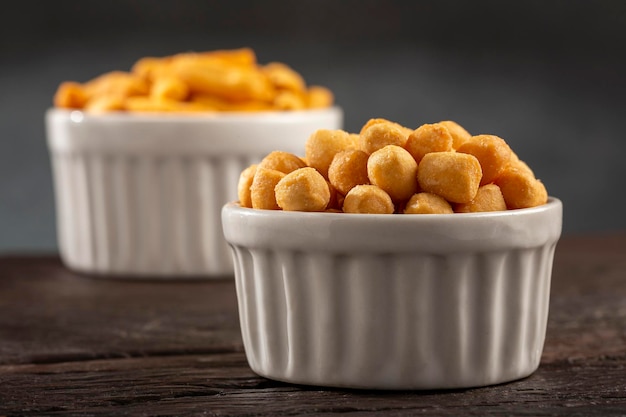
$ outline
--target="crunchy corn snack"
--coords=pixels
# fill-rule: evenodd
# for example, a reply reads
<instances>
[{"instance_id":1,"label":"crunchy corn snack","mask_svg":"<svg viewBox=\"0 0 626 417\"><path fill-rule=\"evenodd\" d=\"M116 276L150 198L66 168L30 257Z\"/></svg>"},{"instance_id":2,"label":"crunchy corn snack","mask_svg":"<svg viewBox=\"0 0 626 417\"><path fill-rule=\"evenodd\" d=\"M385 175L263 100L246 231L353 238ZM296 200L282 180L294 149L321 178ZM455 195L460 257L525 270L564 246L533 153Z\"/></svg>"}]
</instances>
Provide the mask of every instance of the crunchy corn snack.
<instances>
[{"instance_id":1,"label":"crunchy corn snack","mask_svg":"<svg viewBox=\"0 0 626 417\"><path fill-rule=\"evenodd\" d=\"M208 111L282 111L325 108L333 105L334 97L330 90L321 86L307 87L302 75L284 63L276 62L260 65L253 50L249 48L183 53L160 58L148 57L138 59L129 72L115 71L103 74L83 84L72 82L62 82L55 94L53 102L55 107L103 112L110 111L173 112ZM141 98L137 100L129 100L134 97Z\"/></svg>"},{"instance_id":2,"label":"crunchy corn snack","mask_svg":"<svg viewBox=\"0 0 626 417\"><path fill-rule=\"evenodd\" d=\"M547 203L548 194L545 187L542 182L536 179L533 175L522 169L512 168L508 168L496 179L495 184L499 186L502 193L508 209L517 209L533 207Z\"/></svg>"},{"instance_id":3,"label":"crunchy corn snack","mask_svg":"<svg viewBox=\"0 0 626 417\"><path fill-rule=\"evenodd\" d=\"M386 122L381 122L373 124L367 128L360 134L359 147L365 153L370 154L388 145L394 145L402 147L406 142L408 136L404 130L394 124Z\"/></svg>"},{"instance_id":4,"label":"crunchy corn snack","mask_svg":"<svg viewBox=\"0 0 626 417\"><path fill-rule=\"evenodd\" d=\"M494 184L487 184L479 188L474 199L468 203L457 204L454 209L457 213L483 212L494 211L503 211L507 209L505 201L500 188Z\"/></svg>"},{"instance_id":5,"label":"crunchy corn snack","mask_svg":"<svg viewBox=\"0 0 626 417\"><path fill-rule=\"evenodd\" d=\"M409 199L417 190L417 177L418 165L413 158L410 153L401 147L394 145L389 145L376 151L370 155L367 164L367 169L368 177L371 183L377 186L389 194L393 201L397 202Z\"/></svg>"},{"instance_id":6,"label":"crunchy corn snack","mask_svg":"<svg viewBox=\"0 0 626 417\"><path fill-rule=\"evenodd\" d=\"M274 151L265 156L259 164L259 167L276 170L287 174L297 169L306 167L307 165L302 159L295 155L284 151Z\"/></svg>"},{"instance_id":7,"label":"crunchy corn snack","mask_svg":"<svg viewBox=\"0 0 626 417\"><path fill-rule=\"evenodd\" d=\"M485 185L493 182L504 170L510 163L512 151L506 142L502 139L496 136L490 135L478 135L472 137L465 141L461 146L457 148L457 152L470 154L475 156L480 163L483 174L480 185Z\"/></svg>"},{"instance_id":8,"label":"crunchy corn snack","mask_svg":"<svg viewBox=\"0 0 626 417\"><path fill-rule=\"evenodd\" d=\"M546 203L548 196L544 184L534 177L534 173L510 148L503 139L492 135L472 136L452 121L421 125L413 131L385 119L370 119L358 134L339 130L318 130L311 135L305 145L305 158L279 151L272 152L263 159L254 172L254 167L249 167L241 173L239 191L241 205L286 210L362 213L442 214L483 212L532 207ZM378 130L382 137L391 131L392 142L406 134L408 138L402 146L387 144L369 154L361 148L363 138ZM367 141L372 150L385 143L386 139ZM455 136L447 125L451 127L464 142L455 149Z\"/></svg>"},{"instance_id":9,"label":"crunchy corn snack","mask_svg":"<svg viewBox=\"0 0 626 417\"><path fill-rule=\"evenodd\" d=\"M409 135L405 145L406 150L410 153L418 164L427 153L434 152L452 151L453 138L446 127L442 124L424 124L418 128Z\"/></svg>"},{"instance_id":10,"label":"crunchy corn snack","mask_svg":"<svg viewBox=\"0 0 626 417\"><path fill-rule=\"evenodd\" d=\"M298 169L286 175L276 184L275 189L276 200L278 204L283 210L290 211L324 211L330 202L330 191L327 183L323 176L313 168L307 167Z\"/></svg>"},{"instance_id":11,"label":"crunchy corn snack","mask_svg":"<svg viewBox=\"0 0 626 417\"><path fill-rule=\"evenodd\" d=\"M385 191L374 185L357 185L350 190L346 196L343 205L343 211L346 213L383 214L392 214L394 211L394 206L390 196Z\"/></svg>"},{"instance_id":12,"label":"crunchy corn snack","mask_svg":"<svg viewBox=\"0 0 626 417\"><path fill-rule=\"evenodd\" d=\"M439 122L439 124L443 125L447 128L453 139L453 149L456 149L472 136L470 133L457 123L453 121L448 120Z\"/></svg>"},{"instance_id":13,"label":"crunchy corn snack","mask_svg":"<svg viewBox=\"0 0 626 417\"><path fill-rule=\"evenodd\" d=\"M369 184L369 180L367 172L367 166L368 156L365 152L358 150L348 150L337 153L334 157L328 171L328 175L330 182L338 191L344 195L348 193L354 186L358 185Z\"/></svg>"},{"instance_id":14,"label":"crunchy corn snack","mask_svg":"<svg viewBox=\"0 0 626 417\"><path fill-rule=\"evenodd\" d=\"M481 167L479 162L473 155L453 152L434 152L425 155L419 166L417 175L420 186L424 191L440 195L450 202L457 203L468 203L475 197L479 186L482 175Z\"/></svg>"},{"instance_id":15,"label":"crunchy corn snack","mask_svg":"<svg viewBox=\"0 0 626 417\"><path fill-rule=\"evenodd\" d=\"M275 189L277 183L286 175L279 171L257 167L250 188L252 208L261 209L276 210L280 208L276 200Z\"/></svg>"},{"instance_id":16,"label":"crunchy corn snack","mask_svg":"<svg viewBox=\"0 0 626 417\"><path fill-rule=\"evenodd\" d=\"M243 170L239 177L238 186L238 198L241 206L245 207L252 208L251 187L258 165L254 164Z\"/></svg>"},{"instance_id":17,"label":"crunchy corn snack","mask_svg":"<svg viewBox=\"0 0 626 417\"><path fill-rule=\"evenodd\" d=\"M441 196L434 194L425 192L421 192L413 195L407 203L403 211L406 214L451 214L454 212L450 204Z\"/></svg>"},{"instance_id":18,"label":"crunchy corn snack","mask_svg":"<svg viewBox=\"0 0 626 417\"><path fill-rule=\"evenodd\" d=\"M326 178L328 178L328 169L335 155L341 151L353 149L354 145L352 137L346 132L342 130L333 130L321 129L314 132L308 139L305 145L305 158L309 166L316 169Z\"/></svg>"}]
</instances>

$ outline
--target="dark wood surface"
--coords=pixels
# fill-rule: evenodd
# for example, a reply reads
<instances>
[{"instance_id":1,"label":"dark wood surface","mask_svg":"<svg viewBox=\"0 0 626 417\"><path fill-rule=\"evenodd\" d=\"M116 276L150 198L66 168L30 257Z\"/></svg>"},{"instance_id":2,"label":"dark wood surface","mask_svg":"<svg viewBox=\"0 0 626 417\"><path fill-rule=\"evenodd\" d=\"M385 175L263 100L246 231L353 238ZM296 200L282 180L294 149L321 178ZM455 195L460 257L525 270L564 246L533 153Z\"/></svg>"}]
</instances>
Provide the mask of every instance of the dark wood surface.
<instances>
[{"instance_id":1,"label":"dark wood surface","mask_svg":"<svg viewBox=\"0 0 626 417\"><path fill-rule=\"evenodd\" d=\"M0 416L82 415L178 416L195 415L255 416L260 415L419 415L626 416L626 233L601 236L563 237L555 255L549 322L540 369L524 380L496 386L463 390L415 392L383 392L330 389L298 386L272 381L256 376L247 365L239 331L233 280L192 282L114 280L78 275L67 270L55 256L0 255Z\"/></svg>"}]
</instances>

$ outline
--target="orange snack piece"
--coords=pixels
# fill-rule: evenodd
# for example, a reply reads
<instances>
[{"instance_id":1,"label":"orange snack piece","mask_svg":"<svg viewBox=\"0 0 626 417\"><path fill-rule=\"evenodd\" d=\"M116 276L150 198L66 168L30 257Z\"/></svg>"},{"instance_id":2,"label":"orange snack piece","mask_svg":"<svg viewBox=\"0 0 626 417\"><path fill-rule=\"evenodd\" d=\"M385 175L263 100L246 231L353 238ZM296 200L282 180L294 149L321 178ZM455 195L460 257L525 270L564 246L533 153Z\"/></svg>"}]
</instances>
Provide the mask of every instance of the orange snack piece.
<instances>
[{"instance_id":1,"label":"orange snack piece","mask_svg":"<svg viewBox=\"0 0 626 417\"><path fill-rule=\"evenodd\" d=\"M475 197L470 203L456 204L455 211L459 213L483 212L496 211L502 211L507 210L507 207L504 198L500 189L496 184L487 184L479 188Z\"/></svg>"},{"instance_id":2,"label":"orange snack piece","mask_svg":"<svg viewBox=\"0 0 626 417\"><path fill-rule=\"evenodd\" d=\"M453 152L434 152L425 155L419 165L417 176L420 187L424 191L439 195L450 202L459 203L467 203L475 198L482 176L481 166L477 158L472 155Z\"/></svg>"},{"instance_id":3,"label":"orange snack piece","mask_svg":"<svg viewBox=\"0 0 626 417\"><path fill-rule=\"evenodd\" d=\"M99 112L117 110L173 112L208 111L282 111L325 108L333 105L334 97L331 91L321 86L307 87L302 75L287 65L279 62L272 62L266 65L258 65L253 49L248 48L183 53L164 57L145 57L136 61L129 72L115 71L103 74L83 84L69 82L60 84L53 101L55 107L79 109ZM141 98L120 106L119 102L132 97Z\"/></svg>"},{"instance_id":4,"label":"orange snack piece","mask_svg":"<svg viewBox=\"0 0 626 417\"><path fill-rule=\"evenodd\" d=\"M401 147L405 144L408 136L404 130L395 124L386 122L379 122L367 127L360 135L359 148L366 153L370 154L388 145L395 145Z\"/></svg>"},{"instance_id":5,"label":"orange snack piece","mask_svg":"<svg viewBox=\"0 0 626 417\"><path fill-rule=\"evenodd\" d=\"M424 124L411 133L408 138L404 147L413 157L418 164L427 153L434 152L442 152L452 150L453 138L446 127L442 124Z\"/></svg>"},{"instance_id":6,"label":"orange snack piece","mask_svg":"<svg viewBox=\"0 0 626 417\"><path fill-rule=\"evenodd\" d=\"M238 186L238 197L240 205L244 207L252 208L251 187L258 165L254 164L243 170L239 177Z\"/></svg>"},{"instance_id":7,"label":"orange snack piece","mask_svg":"<svg viewBox=\"0 0 626 417\"><path fill-rule=\"evenodd\" d=\"M324 177L314 168L307 167L298 169L284 176L275 186L275 195L278 206L287 211L324 211L330 202L330 191L327 183Z\"/></svg>"},{"instance_id":8,"label":"orange snack piece","mask_svg":"<svg viewBox=\"0 0 626 417\"><path fill-rule=\"evenodd\" d=\"M353 149L354 145L352 139L348 133L342 130L337 130L319 129L310 136L305 144L305 157L309 166L316 169L326 178L328 178L328 169L335 155L340 152L346 150Z\"/></svg>"},{"instance_id":9,"label":"orange snack piece","mask_svg":"<svg viewBox=\"0 0 626 417\"><path fill-rule=\"evenodd\" d=\"M548 198L547 190L542 182L525 170L516 168L508 168L496 179L495 184L499 186L502 193L508 209L517 209L535 207L546 203Z\"/></svg>"},{"instance_id":10,"label":"orange snack piece","mask_svg":"<svg viewBox=\"0 0 626 417\"><path fill-rule=\"evenodd\" d=\"M409 199L412 195L416 193L418 187L416 173L417 175L418 166L410 153L400 146L393 145L389 145L371 154L367 163L367 171L370 182L387 192L393 201L397 202Z\"/></svg>"},{"instance_id":11,"label":"orange snack piece","mask_svg":"<svg viewBox=\"0 0 626 417\"><path fill-rule=\"evenodd\" d=\"M510 163L512 152L507 143L502 139L493 135L478 135L470 138L457 149L457 152L470 154L476 157L480 163L483 174L480 185L492 183L504 170Z\"/></svg>"},{"instance_id":12,"label":"orange snack piece","mask_svg":"<svg viewBox=\"0 0 626 417\"><path fill-rule=\"evenodd\" d=\"M252 208L259 209L278 210L280 208L276 200L275 192L274 190L279 181L286 175L279 171L257 167L252 183L250 187L251 199Z\"/></svg>"},{"instance_id":13,"label":"orange snack piece","mask_svg":"<svg viewBox=\"0 0 626 417\"><path fill-rule=\"evenodd\" d=\"M334 96L332 92L328 88L320 86L310 86L307 91L307 96L306 100L309 108L316 109L323 108L331 107L334 101Z\"/></svg>"},{"instance_id":14,"label":"orange snack piece","mask_svg":"<svg viewBox=\"0 0 626 417\"><path fill-rule=\"evenodd\" d=\"M259 164L261 168L276 170L287 174L297 169L306 167L307 165L302 159L295 155L284 151L273 151L264 157Z\"/></svg>"},{"instance_id":15,"label":"orange snack piece","mask_svg":"<svg viewBox=\"0 0 626 417\"><path fill-rule=\"evenodd\" d=\"M305 82L301 75L285 64L277 62L273 62L261 67L261 72L267 76L269 80L276 88L298 92L304 92L306 88Z\"/></svg>"},{"instance_id":16,"label":"orange snack piece","mask_svg":"<svg viewBox=\"0 0 626 417\"><path fill-rule=\"evenodd\" d=\"M80 109L88 102L88 95L87 93L81 84L74 82L62 82L56 92L53 101L55 106L62 108Z\"/></svg>"},{"instance_id":17,"label":"orange snack piece","mask_svg":"<svg viewBox=\"0 0 626 417\"><path fill-rule=\"evenodd\" d=\"M407 203L403 211L406 214L451 214L454 212L450 204L443 198L435 194L425 192L421 192L413 195Z\"/></svg>"},{"instance_id":18,"label":"orange snack piece","mask_svg":"<svg viewBox=\"0 0 626 417\"><path fill-rule=\"evenodd\" d=\"M453 121L447 120L439 122L439 124L443 125L447 128L453 139L453 149L456 149L472 136L469 132L460 125Z\"/></svg>"},{"instance_id":19,"label":"orange snack piece","mask_svg":"<svg viewBox=\"0 0 626 417\"><path fill-rule=\"evenodd\" d=\"M359 150L348 150L337 153L334 157L328 171L329 182L343 195L347 194L354 186L358 185L369 184L369 180L367 170L368 155L364 152Z\"/></svg>"},{"instance_id":20,"label":"orange snack piece","mask_svg":"<svg viewBox=\"0 0 626 417\"><path fill-rule=\"evenodd\" d=\"M394 210L394 206L390 196L385 191L374 185L357 185L351 189L345 197L343 205L343 212L348 213L377 214L393 214Z\"/></svg>"}]
</instances>

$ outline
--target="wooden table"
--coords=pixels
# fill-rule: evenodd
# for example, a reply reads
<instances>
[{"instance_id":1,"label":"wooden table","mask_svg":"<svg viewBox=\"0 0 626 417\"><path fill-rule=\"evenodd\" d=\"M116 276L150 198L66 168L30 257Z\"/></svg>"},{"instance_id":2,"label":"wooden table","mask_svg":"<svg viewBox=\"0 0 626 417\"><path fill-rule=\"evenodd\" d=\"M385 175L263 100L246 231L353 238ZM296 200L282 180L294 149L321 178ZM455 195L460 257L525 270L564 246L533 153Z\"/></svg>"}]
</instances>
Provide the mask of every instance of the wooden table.
<instances>
[{"instance_id":1,"label":"wooden table","mask_svg":"<svg viewBox=\"0 0 626 417\"><path fill-rule=\"evenodd\" d=\"M234 281L192 282L112 280L82 276L66 270L56 256L0 256L0 415L128 415L139 416L234 415L385 415L416 414L443 416L476 415L591 416L626 415L626 233L601 236L563 237L555 255L549 325L540 369L525 380L490 387L464 390L417 392L380 392L296 386L260 378L251 371L246 362L238 326Z\"/></svg>"}]
</instances>

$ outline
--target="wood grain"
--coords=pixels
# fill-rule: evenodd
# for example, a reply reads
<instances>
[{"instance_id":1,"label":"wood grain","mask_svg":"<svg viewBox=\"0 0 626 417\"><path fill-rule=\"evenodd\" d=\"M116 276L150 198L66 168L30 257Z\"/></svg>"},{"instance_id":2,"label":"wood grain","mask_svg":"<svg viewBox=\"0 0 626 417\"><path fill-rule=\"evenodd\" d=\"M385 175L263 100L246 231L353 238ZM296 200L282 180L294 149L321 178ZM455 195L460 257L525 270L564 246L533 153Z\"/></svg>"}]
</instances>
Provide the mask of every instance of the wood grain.
<instances>
[{"instance_id":1,"label":"wood grain","mask_svg":"<svg viewBox=\"0 0 626 417\"><path fill-rule=\"evenodd\" d=\"M603 236L564 237L558 245L555 258L549 320L545 346L539 370L524 380L490 387L447 391L393 392L345 390L298 386L272 381L256 376L246 363L239 332L234 283L228 280L212 282L178 282L114 280L82 276L66 270L56 257L0 256L0 415L82 415L178 416L199 415L217 416L306 415L421 415L446 416L470 415L587 416L626 416L626 233Z\"/></svg>"}]
</instances>

